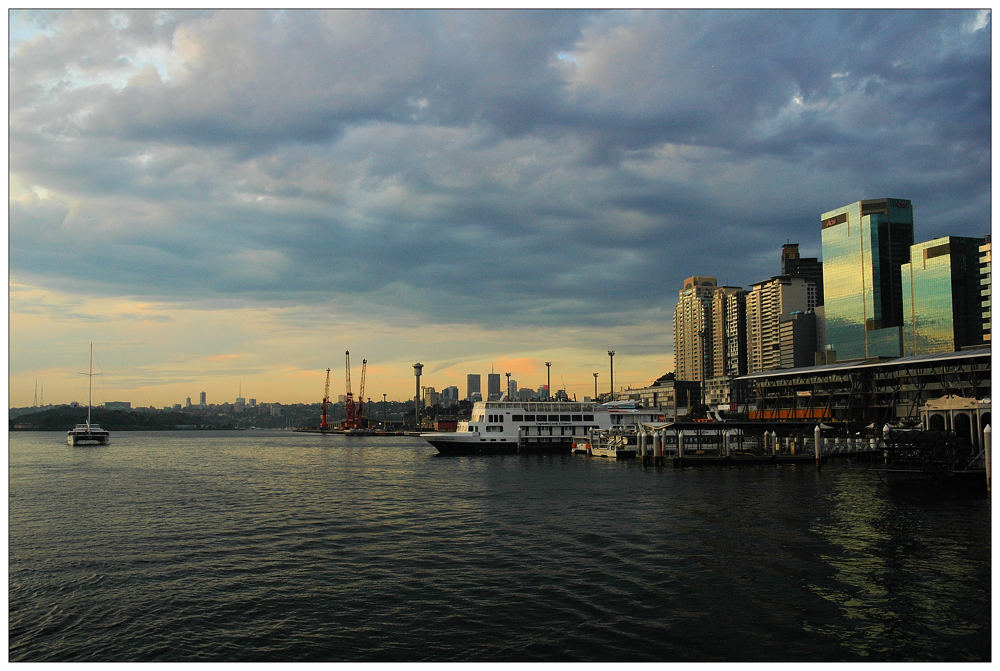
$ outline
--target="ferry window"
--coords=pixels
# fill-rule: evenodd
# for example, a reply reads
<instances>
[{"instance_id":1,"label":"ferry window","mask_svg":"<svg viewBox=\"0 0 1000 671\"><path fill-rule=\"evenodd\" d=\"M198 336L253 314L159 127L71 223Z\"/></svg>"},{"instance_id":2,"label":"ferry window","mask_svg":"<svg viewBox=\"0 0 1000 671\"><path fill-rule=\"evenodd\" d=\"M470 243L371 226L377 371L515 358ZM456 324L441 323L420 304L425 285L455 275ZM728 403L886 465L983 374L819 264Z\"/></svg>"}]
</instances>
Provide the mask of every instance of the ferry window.
<instances>
[{"instance_id":1,"label":"ferry window","mask_svg":"<svg viewBox=\"0 0 1000 671\"><path fill-rule=\"evenodd\" d=\"M594 416L592 415L584 415L583 417L583 421L590 422L594 421Z\"/></svg>"},{"instance_id":2,"label":"ferry window","mask_svg":"<svg viewBox=\"0 0 1000 671\"><path fill-rule=\"evenodd\" d=\"M503 431L503 427L501 426L487 426L486 429L487 432L501 432Z\"/></svg>"},{"instance_id":3,"label":"ferry window","mask_svg":"<svg viewBox=\"0 0 1000 671\"><path fill-rule=\"evenodd\" d=\"M571 416L569 415L560 415L560 421L561 421L565 422L570 421Z\"/></svg>"},{"instance_id":4,"label":"ferry window","mask_svg":"<svg viewBox=\"0 0 1000 671\"><path fill-rule=\"evenodd\" d=\"M534 422L535 420L535 415L525 415L524 417L524 421L529 422Z\"/></svg>"},{"instance_id":5,"label":"ferry window","mask_svg":"<svg viewBox=\"0 0 1000 671\"><path fill-rule=\"evenodd\" d=\"M572 415L572 421L574 422L578 422L582 421L582 419L581 415Z\"/></svg>"},{"instance_id":6,"label":"ferry window","mask_svg":"<svg viewBox=\"0 0 1000 671\"><path fill-rule=\"evenodd\" d=\"M559 421L559 416L557 415L548 415L548 421L555 422Z\"/></svg>"},{"instance_id":7,"label":"ferry window","mask_svg":"<svg viewBox=\"0 0 1000 671\"><path fill-rule=\"evenodd\" d=\"M517 422L525 421L523 419L523 415L512 415L512 421Z\"/></svg>"}]
</instances>

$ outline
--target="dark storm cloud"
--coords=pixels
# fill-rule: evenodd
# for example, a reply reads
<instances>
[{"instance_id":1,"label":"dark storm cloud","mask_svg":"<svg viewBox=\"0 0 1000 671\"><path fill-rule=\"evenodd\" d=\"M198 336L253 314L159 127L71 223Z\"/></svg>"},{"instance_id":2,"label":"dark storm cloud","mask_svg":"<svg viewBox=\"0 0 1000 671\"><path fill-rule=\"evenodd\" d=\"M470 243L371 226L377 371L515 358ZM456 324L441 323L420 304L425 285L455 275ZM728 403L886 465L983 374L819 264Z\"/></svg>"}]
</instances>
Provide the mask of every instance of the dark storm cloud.
<instances>
[{"instance_id":1,"label":"dark storm cloud","mask_svg":"<svg viewBox=\"0 0 1000 671\"><path fill-rule=\"evenodd\" d=\"M778 272L779 245L789 240L818 255L819 213L860 198L898 196L914 200L918 238L985 233L990 207L990 25L978 12L924 11L348 12L102 12L40 13L46 31L14 48L10 64L11 274L55 287L176 300L217 296L270 303L343 304L364 296L367 309L384 313L407 310L446 322L558 325L569 322L609 323L650 307L668 312L684 276L713 274L729 284L748 285ZM82 253L100 258L100 273L72 261Z\"/></svg>"}]
</instances>

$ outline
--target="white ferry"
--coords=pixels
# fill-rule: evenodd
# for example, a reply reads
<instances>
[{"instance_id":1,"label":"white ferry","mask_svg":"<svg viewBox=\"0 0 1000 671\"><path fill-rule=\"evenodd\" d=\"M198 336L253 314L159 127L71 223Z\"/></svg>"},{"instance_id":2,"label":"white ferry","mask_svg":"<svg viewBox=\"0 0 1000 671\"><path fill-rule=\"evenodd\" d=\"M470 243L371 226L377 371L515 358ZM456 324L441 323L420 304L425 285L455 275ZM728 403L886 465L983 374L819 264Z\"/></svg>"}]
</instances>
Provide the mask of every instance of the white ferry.
<instances>
[{"instance_id":1,"label":"white ferry","mask_svg":"<svg viewBox=\"0 0 1000 671\"><path fill-rule=\"evenodd\" d=\"M659 410L645 410L630 401L604 404L558 401L516 402L503 399L495 401L479 401L474 404L469 420L460 421L455 432L424 433L419 435L445 455L464 454L569 453L576 437L589 435L592 430L606 430L614 427L663 419Z\"/></svg>"}]
</instances>

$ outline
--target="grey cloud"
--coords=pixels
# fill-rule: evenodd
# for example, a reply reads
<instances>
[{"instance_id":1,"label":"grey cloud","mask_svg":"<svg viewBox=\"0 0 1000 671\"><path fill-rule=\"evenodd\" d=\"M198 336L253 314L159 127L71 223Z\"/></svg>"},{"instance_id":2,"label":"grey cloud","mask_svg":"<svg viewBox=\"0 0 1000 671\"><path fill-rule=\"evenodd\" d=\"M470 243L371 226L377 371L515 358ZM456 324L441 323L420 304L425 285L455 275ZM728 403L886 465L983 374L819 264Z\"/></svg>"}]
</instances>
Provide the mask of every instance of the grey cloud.
<instances>
[{"instance_id":1,"label":"grey cloud","mask_svg":"<svg viewBox=\"0 0 1000 671\"><path fill-rule=\"evenodd\" d=\"M11 56L11 175L56 195L11 206L10 273L52 285L173 300L219 295L274 304L357 305L383 314L427 314L443 322L488 321L543 327L583 320L606 326L649 310L668 310L685 275L710 274L743 286L778 272L778 248L786 239L817 249L819 212L861 198L891 195L914 199L920 236L979 233L990 208L990 29L969 33L971 12L668 11L610 12L134 12L82 12L41 15L52 33L24 43ZM189 59L183 67L150 65L148 53L170 48ZM71 261L81 251L103 255L101 273L88 272Z\"/></svg>"}]
</instances>

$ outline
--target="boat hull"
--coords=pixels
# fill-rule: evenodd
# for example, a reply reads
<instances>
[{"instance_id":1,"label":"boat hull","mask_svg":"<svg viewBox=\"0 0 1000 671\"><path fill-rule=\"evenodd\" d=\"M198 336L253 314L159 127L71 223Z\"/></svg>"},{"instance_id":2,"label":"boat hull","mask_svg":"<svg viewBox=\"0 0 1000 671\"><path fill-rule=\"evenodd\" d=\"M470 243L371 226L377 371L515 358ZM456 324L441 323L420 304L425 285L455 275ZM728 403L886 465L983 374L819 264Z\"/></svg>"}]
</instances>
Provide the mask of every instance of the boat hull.
<instances>
[{"instance_id":1,"label":"boat hull","mask_svg":"<svg viewBox=\"0 0 1000 671\"><path fill-rule=\"evenodd\" d=\"M634 448L605 448L598 447L590 449L591 456L615 459L624 459L635 458L637 455L637 450Z\"/></svg>"},{"instance_id":2,"label":"boat hull","mask_svg":"<svg viewBox=\"0 0 1000 671\"><path fill-rule=\"evenodd\" d=\"M93 445L110 445L110 436L108 432L89 432L83 433L69 432L67 435L67 444L70 446Z\"/></svg>"},{"instance_id":3,"label":"boat hull","mask_svg":"<svg viewBox=\"0 0 1000 671\"><path fill-rule=\"evenodd\" d=\"M437 438L424 434L423 439L439 450L440 455L477 455L500 454L538 454L569 453L571 444L568 440L564 441L523 442L519 446L517 442L509 441L454 440L449 437Z\"/></svg>"}]
</instances>

